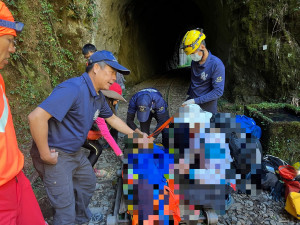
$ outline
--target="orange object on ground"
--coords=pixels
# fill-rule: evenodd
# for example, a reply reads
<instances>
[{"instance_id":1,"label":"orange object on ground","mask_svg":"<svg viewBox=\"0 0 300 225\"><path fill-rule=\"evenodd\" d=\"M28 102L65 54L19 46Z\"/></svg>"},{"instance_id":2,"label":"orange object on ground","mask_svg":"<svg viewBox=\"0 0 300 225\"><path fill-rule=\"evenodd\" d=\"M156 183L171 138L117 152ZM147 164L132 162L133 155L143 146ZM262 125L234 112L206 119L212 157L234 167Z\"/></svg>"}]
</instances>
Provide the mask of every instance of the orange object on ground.
<instances>
[{"instance_id":1,"label":"orange object on ground","mask_svg":"<svg viewBox=\"0 0 300 225\"><path fill-rule=\"evenodd\" d=\"M288 180L292 180L297 176L298 172L293 166L287 165L283 165L279 166L278 170L281 177Z\"/></svg>"},{"instance_id":2,"label":"orange object on ground","mask_svg":"<svg viewBox=\"0 0 300 225\"><path fill-rule=\"evenodd\" d=\"M294 178L297 176L298 172L295 168L289 165L281 165L283 166L279 166L278 170L280 175L283 180L285 184L285 198L287 199L290 192L296 192L296 193L300 192L300 183L299 181L295 181Z\"/></svg>"},{"instance_id":3,"label":"orange object on ground","mask_svg":"<svg viewBox=\"0 0 300 225\"><path fill-rule=\"evenodd\" d=\"M5 95L5 87L3 79L0 73L0 186L4 185L9 181L13 179L22 170L24 163L24 157L18 147L16 136L13 124L12 116L8 102L8 100Z\"/></svg>"}]
</instances>

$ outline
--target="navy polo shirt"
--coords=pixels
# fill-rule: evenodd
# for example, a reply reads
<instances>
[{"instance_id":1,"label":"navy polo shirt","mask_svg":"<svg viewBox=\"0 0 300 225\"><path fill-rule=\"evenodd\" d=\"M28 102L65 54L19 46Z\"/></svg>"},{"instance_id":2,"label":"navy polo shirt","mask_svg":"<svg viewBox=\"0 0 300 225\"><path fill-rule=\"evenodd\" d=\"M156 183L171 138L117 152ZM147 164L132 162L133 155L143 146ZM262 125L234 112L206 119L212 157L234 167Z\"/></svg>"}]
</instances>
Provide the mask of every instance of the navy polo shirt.
<instances>
[{"instance_id":1,"label":"navy polo shirt","mask_svg":"<svg viewBox=\"0 0 300 225\"><path fill-rule=\"evenodd\" d=\"M83 144L92 125L98 116L104 118L110 118L113 114L105 99L104 95L100 92L97 94L88 73L84 73L82 76L70 79L58 85L53 91L49 97L42 102L39 106L52 115L48 123L49 130L48 137L48 143L49 147L59 148L68 153L72 153L78 151Z\"/></svg>"},{"instance_id":2,"label":"navy polo shirt","mask_svg":"<svg viewBox=\"0 0 300 225\"><path fill-rule=\"evenodd\" d=\"M138 92L134 95L132 97L130 100L128 110L129 113L134 114L135 114L138 109L137 101L138 97L145 94L146 92L152 99L152 110L154 110L158 115L161 114L165 113L165 112L167 108L167 104L163 98L161 94L157 89L153 88L147 88Z\"/></svg>"},{"instance_id":3,"label":"navy polo shirt","mask_svg":"<svg viewBox=\"0 0 300 225\"><path fill-rule=\"evenodd\" d=\"M205 110L213 113L217 113L217 99L223 95L225 80L225 69L224 65L220 59L213 55L212 55L210 51L205 63L200 66L199 62L192 61L191 66L191 84L189 89L188 94L191 98L195 99L195 103L200 105L205 104L206 108Z\"/></svg>"}]
</instances>

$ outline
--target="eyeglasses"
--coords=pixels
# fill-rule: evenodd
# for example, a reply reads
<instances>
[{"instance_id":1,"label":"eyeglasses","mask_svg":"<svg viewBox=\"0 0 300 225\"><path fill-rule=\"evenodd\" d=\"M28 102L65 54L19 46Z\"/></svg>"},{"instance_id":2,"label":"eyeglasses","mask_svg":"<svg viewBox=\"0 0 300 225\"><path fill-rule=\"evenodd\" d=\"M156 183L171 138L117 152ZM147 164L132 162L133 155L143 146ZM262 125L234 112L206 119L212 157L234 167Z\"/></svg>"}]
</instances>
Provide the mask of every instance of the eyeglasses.
<instances>
[{"instance_id":1,"label":"eyeglasses","mask_svg":"<svg viewBox=\"0 0 300 225\"><path fill-rule=\"evenodd\" d=\"M0 19L0 26L1 26L13 29L17 31L17 32L21 32L23 30L24 24L21 22L16 21L14 22L9 21Z\"/></svg>"},{"instance_id":2,"label":"eyeglasses","mask_svg":"<svg viewBox=\"0 0 300 225\"><path fill-rule=\"evenodd\" d=\"M8 39L9 43L13 45L14 46L16 46L16 40L14 39Z\"/></svg>"}]
</instances>

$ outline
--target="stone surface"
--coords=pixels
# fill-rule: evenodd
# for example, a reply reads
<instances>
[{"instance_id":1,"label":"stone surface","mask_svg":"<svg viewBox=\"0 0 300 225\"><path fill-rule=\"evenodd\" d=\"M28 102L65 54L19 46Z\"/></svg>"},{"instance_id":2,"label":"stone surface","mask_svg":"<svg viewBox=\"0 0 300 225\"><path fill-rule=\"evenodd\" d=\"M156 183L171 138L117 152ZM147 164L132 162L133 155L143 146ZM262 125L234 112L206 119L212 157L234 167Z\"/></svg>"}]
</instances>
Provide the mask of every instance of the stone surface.
<instances>
[{"instance_id":1,"label":"stone surface","mask_svg":"<svg viewBox=\"0 0 300 225\"><path fill-rule=\"evenodd\" d=\"M279 224L297 224L298 221L288 214L284 209L284 202L276 202L271 199L268 192L264 192L258 196L250 196L243 194L232 193L232 197L234 198L235 202L224 216L219 216L218 225L231 225L238 224L242 225ZM117 177L117 170L122 166L111 149L104 149L96 165L97 169L105 169L108 173L107 177L99 179L97 179L98 187L93 196L90 205L91 208L96 208L96 210L104 214L104 220L100 223L94 225L105 225L107 216L113 214L113 210L116 191ZM173 77L173 81L163 77L158 80L146 81L135 86L126 87L126 93L125 97L127 102L133 94L139 90L146 87L156 87L167 97L170 109L170 115L173 115L184 100L185 96L182 94L186 92L187 86L187 82L179 77ZM126 120L127 108L127 103L120 102L118 116L124 120ZM124 135L120 134L119 135L118 143L122 150L124 148L123 139ZM47 222L51 225L52 218L47 218ZM155 124L153 124L151 129L155 129ZM160 135L157 141L160 141Z\"/></svg>"}]
</instances>

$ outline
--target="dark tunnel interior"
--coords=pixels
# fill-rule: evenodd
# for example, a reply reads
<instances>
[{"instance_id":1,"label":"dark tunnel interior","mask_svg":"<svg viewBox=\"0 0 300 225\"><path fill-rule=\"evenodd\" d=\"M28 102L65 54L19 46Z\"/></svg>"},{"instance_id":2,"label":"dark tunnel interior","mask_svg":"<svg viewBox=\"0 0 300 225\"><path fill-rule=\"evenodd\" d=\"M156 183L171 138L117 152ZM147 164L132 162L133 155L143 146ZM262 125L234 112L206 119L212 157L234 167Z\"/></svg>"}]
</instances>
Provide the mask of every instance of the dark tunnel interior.
<instances>
[{"instance_id":1,"label":"dark tunnel interior","mask_svg":"<svg viewBox=\"0 0 300 225\"><path fill-rule=\"evenodd\" d=\"M227 28L226 14L226 8L221 1L198 0L185 0L187 1L177 0L172 1L166 0L156 0L148 1L132 0L126 7L124 11L124 21L127 32L122 38L128 40L120 43L127 46L127 52L123 47L123 58L127 58L128 63L133 68L137 69L132 71L136 74L136 79L140 80L151 75L164 73L171 69L176 69L179 63L179 50L182 38L187 31L196 28L203 28L206 38L207 49L222 60L225 66L227 66L230 47L230 33ZM130 51L135 51L135 53L130 53Z\"/></svg>"}]
</instances>

